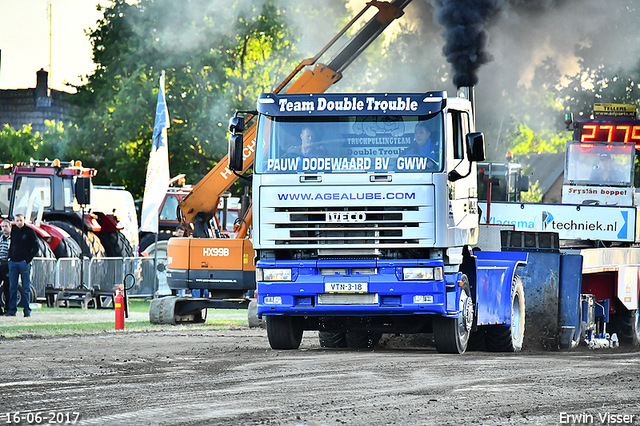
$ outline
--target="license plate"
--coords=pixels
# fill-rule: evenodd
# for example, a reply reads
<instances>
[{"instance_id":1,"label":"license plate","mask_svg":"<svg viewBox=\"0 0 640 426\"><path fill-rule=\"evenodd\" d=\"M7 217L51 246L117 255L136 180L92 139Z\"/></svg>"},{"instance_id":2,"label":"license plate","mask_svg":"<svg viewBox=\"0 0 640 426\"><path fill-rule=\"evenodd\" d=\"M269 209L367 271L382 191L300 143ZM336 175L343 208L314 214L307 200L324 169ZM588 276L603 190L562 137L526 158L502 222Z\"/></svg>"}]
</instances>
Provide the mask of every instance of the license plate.
<instances>
[{"instance_id":1,"label":"license plate","mask_svg":"<svg viewBox=\"0 0 640 426\"><path fill-rule=\"evenodd\" d=\"M366 293L368 290L368 283L364 282L365 283L360 282L358 283L325 283L325 292L330 293Z\"/></svg>"}]
</instances>

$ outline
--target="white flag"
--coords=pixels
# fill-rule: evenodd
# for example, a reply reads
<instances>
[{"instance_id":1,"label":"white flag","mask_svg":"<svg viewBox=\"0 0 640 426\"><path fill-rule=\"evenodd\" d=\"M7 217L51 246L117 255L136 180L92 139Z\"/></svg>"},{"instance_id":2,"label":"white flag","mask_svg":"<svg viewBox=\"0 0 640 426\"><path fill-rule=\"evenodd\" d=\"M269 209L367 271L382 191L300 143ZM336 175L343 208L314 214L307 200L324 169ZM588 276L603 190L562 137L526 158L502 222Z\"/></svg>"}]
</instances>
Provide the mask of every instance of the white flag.
<instances>
[{"instance_id":1,"label":"white flag","mask_svg":"<svg viewBox=\"0 0 640 426\"><path fill-rule=\"evenodd\" d=\"M164 88L165 73L163 69L160 81L156 112L155 123L153 133L153 144L151 150L146 177L141 219L141 231L152 232L158 232L158 219L159 209L167 191L170 178L168 157L167 130L170 126L169 117L165 99Z\"/></svg>"}]
</instances>

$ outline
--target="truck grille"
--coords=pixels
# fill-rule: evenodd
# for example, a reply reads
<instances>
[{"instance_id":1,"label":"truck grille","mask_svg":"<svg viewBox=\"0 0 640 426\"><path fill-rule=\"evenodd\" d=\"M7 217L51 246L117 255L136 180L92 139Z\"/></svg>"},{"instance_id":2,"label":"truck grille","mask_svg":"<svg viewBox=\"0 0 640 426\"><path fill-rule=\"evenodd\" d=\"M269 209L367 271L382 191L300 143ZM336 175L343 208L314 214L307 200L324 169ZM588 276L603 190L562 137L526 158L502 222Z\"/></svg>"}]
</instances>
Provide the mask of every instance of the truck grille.
<instances>
[{"instance_id":1,"label":"truck grille","mask_svg":"<svg viewBox=\"0 0 640 426\"><path fill-rule=\"evenodd\" d=\"M373 244L381 246L414 245L433 243L432 225L434 213L432 207L420 206L369 206L365 207L277 207L272 210L273 213L264 215L271 220L262 223L263 231L265 226L274 229L268 235L275 238L263 242L267 244L306 246L327 246L346 245L350 246L365 245L369 246Z\"/></svg>"}]
</instances>

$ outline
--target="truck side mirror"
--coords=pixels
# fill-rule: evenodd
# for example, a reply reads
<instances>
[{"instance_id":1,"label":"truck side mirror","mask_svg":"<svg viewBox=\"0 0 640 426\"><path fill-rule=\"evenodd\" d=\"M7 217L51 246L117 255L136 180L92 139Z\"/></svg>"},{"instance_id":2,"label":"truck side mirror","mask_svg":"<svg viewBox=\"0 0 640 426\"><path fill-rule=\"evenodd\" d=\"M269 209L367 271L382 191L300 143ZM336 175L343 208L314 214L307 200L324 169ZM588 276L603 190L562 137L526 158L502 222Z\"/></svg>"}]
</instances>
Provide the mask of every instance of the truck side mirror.
<instances>
[{"instance_id":1,"label":"truck side mirror","mask_svg":"<svg viewBox=\"0 0 640 426\"><path fill-rule=\"evenodd\" d=\"M474 133L469 133L467 136L467 142L469 149L469 161L485 161L485 149L484 138L483 134L479 132Z\"/></svg>"},{"instance_id":2,"label":"truck side mirror","mask_svg":"<svg viewBox=\"0 0 640 426\"><path fill-rule=\"evenodd\" d=\"M230 134L243 133L245 129L245 122L244 117L233 116L229 121L229 130Z\"/></svg>"},{"instance_id":3,"label":"truck side mirror","mask_svg":"<svg viewBox=\"0 0 640 426\"><path fill-rule=\"evenodd\" d=\"M520 187L520 191L523 192L527 192L529 191L530 183L529 176L523 175L522 177L521 175Z\"/></svg>"},{"instance_id":4,"label":"truck side mirror","mask_svg":"<svg viewBox=\"0 0 640 426\"><path fill-rule=\"evenodd\" d=\"M243 167L243 134L233 134L229 136L229 150L228 154L229 164L229 169L233 171L242 171Z\"/></svg>"}]
</instances>

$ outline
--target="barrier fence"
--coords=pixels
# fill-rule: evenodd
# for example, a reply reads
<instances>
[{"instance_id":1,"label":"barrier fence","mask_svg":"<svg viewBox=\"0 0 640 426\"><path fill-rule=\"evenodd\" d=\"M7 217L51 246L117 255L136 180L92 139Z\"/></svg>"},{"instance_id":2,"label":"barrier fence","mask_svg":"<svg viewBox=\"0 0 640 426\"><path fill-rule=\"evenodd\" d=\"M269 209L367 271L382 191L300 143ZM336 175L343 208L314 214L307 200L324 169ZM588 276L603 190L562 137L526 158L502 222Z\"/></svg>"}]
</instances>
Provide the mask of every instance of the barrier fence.
<instances>
[{"instance_id":1,"label":"barrier fence","mask_svg":"<svg viewBox=\"0 0 640 426\"><path fill-rule=\"evenodd\" d=\"M86 288L91 289L96 287L102 290L111 290L115 287L123 284L126 276L131 274L133 278L128 277L125 284L129 287L135 282L132 288L127 290L128 296L139 297L152 297L156 295L165 295L171 293L166 284L166 258L158 258L158 267L155 266L155 259L147 257L128 257L126 258L85 258L82 263L79 258L62 258L58 259L40 258L34 258L31 269L31 283L36 292L38 299L45 299L45 287L50 284L55 288ZM157 283L153 272L156 272L158 278Z\"/></svg>"}]
</instances>

